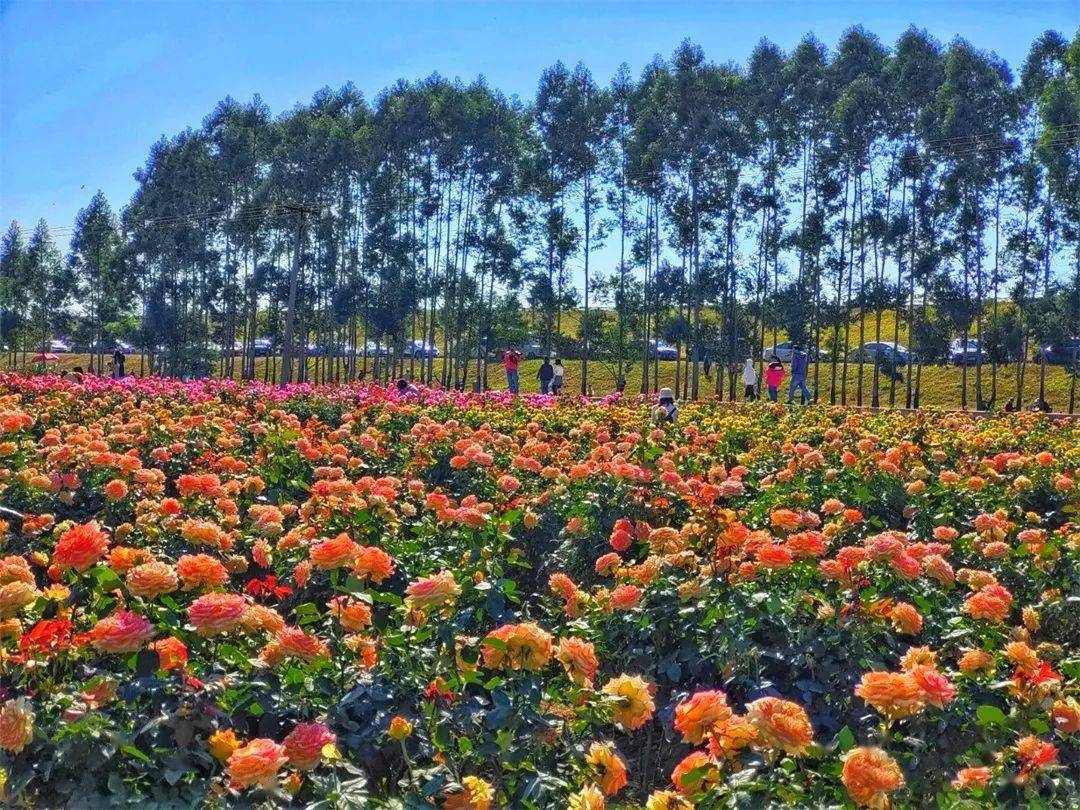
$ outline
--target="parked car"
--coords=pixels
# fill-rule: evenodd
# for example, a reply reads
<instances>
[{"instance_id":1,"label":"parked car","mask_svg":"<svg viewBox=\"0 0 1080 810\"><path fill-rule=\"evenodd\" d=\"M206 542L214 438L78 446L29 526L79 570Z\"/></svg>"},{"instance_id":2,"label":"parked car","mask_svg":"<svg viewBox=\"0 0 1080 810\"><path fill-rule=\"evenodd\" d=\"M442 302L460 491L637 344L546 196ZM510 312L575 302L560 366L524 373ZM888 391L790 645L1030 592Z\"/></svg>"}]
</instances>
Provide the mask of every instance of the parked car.
<instances>
[{"instance_id":1,"label":"parked car","mask_svg":"<svg viewBox=\"0 0 1080 810\"><path fill-rule=\"evenodd\" d=\"M774 355L778 357L781 362L790 363L793 352L793 343L789 341L785 341L764 349L762 353L762 359L766 361L771 360ZM818 360L821 354L817 348L813 347L804 347L811 360Z\"/></svg>"},{"instance_id":2,"label":"parked car","mask_svg":"<svg viewBox=\"0 0 1080 810\"><path fill-rule=\"evenodd\" d=\"M649 357L661 360L677 360L679 357L678 349L673 345L657 339L650 340L650 346Z\"/></svg>"},{"instance_id":3,"label":"parked car","mask_svg":"<svg viewBox=\"0 0 1080 810\"><path fill-rule=\"evenodd\" d=\"M274 353L274 345L272 339L263 337L264 338L256 338L253 342L253 351L255 356L260 356L265 357Z\"/></svg>"},{"instance_id":4,"label":"parked car","mask_svg":"<svg viewBox=\"0 0 1080 810\"><path fill-rule=\"evenodd\" d=\"M70 344L66 341L62 339L54 339L50 341L48 351L55 354L66 353L70 353L72 350Z\"/></svg>"},{"instance_id":5,"label":"parked car","mask_svg":"<svg viewBox=\"0 0 1080 810\"><path fill-rule=\"evenodd\" d=\"M375 341L367 341L365 345L367 356L387 356L391 353L389 347Z\"/></svg>"},{"instance_id":6,"label":"parked car","mask_svg":"<svg viewBox=\"0 0 1080 810\"><path fill-rule=\"evenodd\" d=\"M125 354L132 354L136 349L130 344L122 340L115 340L105 339L98 343L92 343L88 345L86 349L87 353L96 353L111 354L118 348Z\"/></svg>"},{"instance_id":7,"label":"parked car","mask_svg":"<svg viewBox=\"0 0 1080 810\"><path fill-rule=\"evenodd\" d=\"M538 359L546 356L544 344L541 341L533 340L521 344L520 349L523 356L527 359Z\"/></svg>"},{"instance_id":8,"label":"parked car","mask_svg":"<svg viewBox=\"0 0 1080 810\"><path fill-rule=\"evenodd\" d=\"M957 365L972 365L989 362L988 353L979 345L979 341L974 338L968 338L965 347L963 337L951 341L948 354L950 363Z\"/></svg>"},{"instance_id":9,"label":"parked car","mask_svg":"<svg viewBox=\"0 0 1080 810\"><path fill-rule=\"evenodd\" d=\"M1063 365L1072 366L1080 363L1080 337L1073 337L1059 343L1043 346L1040 352L1043 362L1053 365Z\"/></svg>"},{"instance_id":10,"label":"parked car","mask_svg":"<svg viewBox=\"0 0 1080 810\"><path fill-rule=\"evenodd\" d=\"M864 362L873 362L880 358L884 361L891 362L901 365L907 365L917 360L917 355L901 344L895 344L890 341L864 343L861 347L857 347L851 350L848 355L849 360L858 361L861 357Z\"/></svg>"},{"instance_id":11,"label":"parked car","mask_svg":"<svg viewBox=\"0 0 1080 810\"><path fill-rule=\"evenodd\" d=\"M440 356L439 349L434 345L422 340L413 340L411 343L411 353L413 358L432 358Z\"/></svg>"}]
</instances>

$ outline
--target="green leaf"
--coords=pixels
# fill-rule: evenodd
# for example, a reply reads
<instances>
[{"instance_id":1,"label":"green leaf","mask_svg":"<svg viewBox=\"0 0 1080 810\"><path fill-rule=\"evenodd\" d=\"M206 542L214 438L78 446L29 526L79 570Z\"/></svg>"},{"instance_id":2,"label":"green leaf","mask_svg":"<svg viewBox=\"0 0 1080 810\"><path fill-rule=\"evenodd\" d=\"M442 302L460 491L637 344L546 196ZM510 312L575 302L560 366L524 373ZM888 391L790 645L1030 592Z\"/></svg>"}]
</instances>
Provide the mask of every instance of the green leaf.
<instances>
[{"instance_id":1,"label":"green leaf","mask_svg":"<svg viewBox=\"0 0 1080 810\"><path fill-rule=\"evenodd\" d=\"M836 735L835 740L836 750L842 753L851 749L855 743L855 738L851 729L845 725Z\"/></svg>"},{"instance_id":2,"label":"green leaf","mask_svg":"<svg viewBox=\"0 0 1080 810\"><path fill-rule=\"evenodd\" d=\"M129 756L146 763L151 763L152 761L150 757L135 746L131 744L123 744L120 748L121 751Z\"/></svg>"},{"instance_id":3,"label":"green leaf","mask_svg":"<svg viewBox=\"0 0 1080 810\"><path fill-rule=\"evenodd\" d=\"M1004 725L1008 722L1005 715L998 707L988 704L983 704L978 707L976 711L977 720L980 724L985 726L998 725Z\"/></svg>"}]
</instances>

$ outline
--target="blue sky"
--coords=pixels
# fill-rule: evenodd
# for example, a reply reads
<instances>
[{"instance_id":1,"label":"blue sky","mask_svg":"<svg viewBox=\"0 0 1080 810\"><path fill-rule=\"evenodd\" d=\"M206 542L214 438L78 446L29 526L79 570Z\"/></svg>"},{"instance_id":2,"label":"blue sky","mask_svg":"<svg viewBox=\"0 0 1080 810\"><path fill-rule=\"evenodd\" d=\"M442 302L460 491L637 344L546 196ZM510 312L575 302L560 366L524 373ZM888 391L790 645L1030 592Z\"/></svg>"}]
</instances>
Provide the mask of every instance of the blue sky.
<instances>
[{"instance_id":1,"label":"blue sky","mask_svg":"<svg viewBox=\"0 0 1080 810\"><path fill-rule=\"evenodd\" d=\"M711 60L743 62L763 35L788 49L810 31L831 47L845 28L859 22L890 44L911 23L947 42L958 34L1018 67L1035 36L1050 27L1071 35L1080 23L1080 0L1034 0L1030 2L889 2L810 0L799 2L587 2L300 2L165 0L134 2L50 2L46 0L0 0L0 228L14 218L28 228L44 217L64 245L76 212L100 187L119 210L135 190L132 176L156 139L195 125L227 94L244 101L259 92L276 114L310 97L320 86L354 82L369 98L400 77L415 79L436 72L468 80L482 73L492 85L523 98L531 98L541 71L556 60L587 63L599 81L607 82L622 61L636 74L655 54L668 55L687 36L703 46Z\"/></svg>"}]
</instances>

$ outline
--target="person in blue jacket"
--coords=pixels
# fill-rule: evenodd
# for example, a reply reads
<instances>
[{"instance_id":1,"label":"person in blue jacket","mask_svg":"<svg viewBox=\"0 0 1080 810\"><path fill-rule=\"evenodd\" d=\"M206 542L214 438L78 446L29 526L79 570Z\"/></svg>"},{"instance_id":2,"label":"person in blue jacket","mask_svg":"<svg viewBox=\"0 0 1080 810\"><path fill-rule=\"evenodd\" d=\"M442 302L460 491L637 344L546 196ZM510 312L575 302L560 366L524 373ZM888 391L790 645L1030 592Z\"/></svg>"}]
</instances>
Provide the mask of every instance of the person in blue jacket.
<instances>
[{"instance_id":1,"label":"person in blue jacket","mask_svg":"<svg viewBox=\"0 0 1080 810\"><path fill-rule=\"evenodd\" d=\"M800 391L802 404L812 401L812 394L806 383L809 364L809 356L801 345L796 344L793 349L790 369L791 375L787 399L788 404L793 403L796 390Z\"/></svg>"}]
</instances>

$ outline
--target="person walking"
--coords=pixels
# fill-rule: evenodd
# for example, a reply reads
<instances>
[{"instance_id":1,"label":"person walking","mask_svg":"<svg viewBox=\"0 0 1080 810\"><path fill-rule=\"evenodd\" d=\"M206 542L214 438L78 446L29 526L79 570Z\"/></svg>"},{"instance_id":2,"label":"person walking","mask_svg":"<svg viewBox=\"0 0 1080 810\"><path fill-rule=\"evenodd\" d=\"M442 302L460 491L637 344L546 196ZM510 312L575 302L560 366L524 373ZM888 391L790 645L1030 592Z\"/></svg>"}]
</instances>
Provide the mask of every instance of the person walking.
<instances>
[{"instance_id":1,"label":"person walking","mask_svg":"<svg viewBox=\"0 0 1080 810\"><path fill-rule=\"evenodd\" d=\"M541 393L546 395L550 392L551 384L554 377L554 371L549 358L545 358L538 372L538 377Z\"/></svg>"},{"instance_id":2,"label":"person walking","mask_svg":"<svg viewBox=\"0 0 1080 810\"><path fill-rule=\"evenodd\" d=\"M121 348L117 346L113 354L113 364L112 371L115 378L120 379L125 376L124 371L125 355Z\"/></svg>"},{"instance_id":3,"label":"person walking","mask_svg":"<svg viewBox=\"0 0 1080 810\"><path fill-rule=\"evenodd\" d=\"M778 392L782 382L784 371L783 365L779 358L774 353L765 372L765 381L767 388L770 402L778 402Z\"/></svg>"},{"instance_id":4,"label":"person walking","mask_svg":"<svg viewBox=\"0 0 1080 810\"><path fill-rule=\"evenodd\" d=\"M520 389L519 376L519 367L521 359L521 354L512 346L507 348L503 355L502 360L506 374L509 391L513 394L518 394Z\"/></svg>"},{"instance_id":5,"label":"person walking","mask_svg":"<svg viewBox=\"0 0 1080 810\"><path fill-rule=\"evenodd\" d=\"M788 391L787 404L793 403L796 390L800 391L802 404L806 404L812 400L812 395L806 384L809 362L808 355L801 345L797 344L793 347L791 363L791 380Z\"/></svg>"},{"instance_id":6,"label":"person walking","mask_svg":"<svg viewBox=\"0 0 1080 810\"><path fill-rule=\"evenodd\" d=\"M556 396L560 394L564 384L564 380L565 370L559 358L556 358L553 367L553 377L550 385L551 393Z\"/></svg>"},{"instance_id":7,"label":"person walking","mask_svg":"<svg viewBox=\"0 0 1080 810\"><path fill-rule=\"evenodd\" d=\"M744 385L744 399L748 402L756 401L756 391L757 377L753 362L751 358L746 358L742 373L742 381Z\"/></svg>"},{"instance_id":8,"label":"person walking","mask_svg":"<svg viewBox=\"0 0 1080 810\"><path fill-rule=\"evenodd\" d=\"M706 379L710 379L710 375L712 364L712 360L710 352L705 352L703 360L703 369Z\"/></svg>"}]
</instances>

